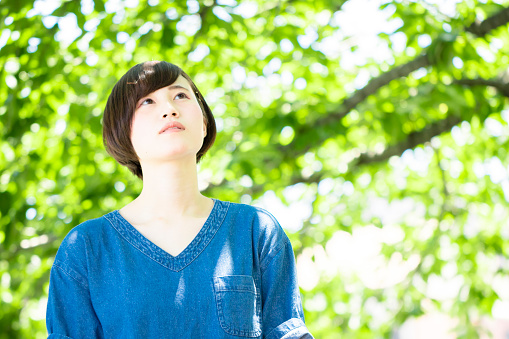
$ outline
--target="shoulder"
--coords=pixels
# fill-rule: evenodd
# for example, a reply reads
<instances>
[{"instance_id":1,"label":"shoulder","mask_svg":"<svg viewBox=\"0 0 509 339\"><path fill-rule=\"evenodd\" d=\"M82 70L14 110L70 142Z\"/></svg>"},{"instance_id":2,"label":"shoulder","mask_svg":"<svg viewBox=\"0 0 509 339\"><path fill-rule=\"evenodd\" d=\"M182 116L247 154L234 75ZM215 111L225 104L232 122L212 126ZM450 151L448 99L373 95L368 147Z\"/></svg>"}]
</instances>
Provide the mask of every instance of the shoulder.
<instances>
[{"instance_id":1,"label":"shoulder","mask_svg":"<svg viewBox=\"0 0 509 339\"><path fill-rule=\"evenodd\" d=\"M275 217L268 211L263 208L255 206L245 204L229 202L230 208L235 214L240 214L244 218L248 218L264 225L265 226L272 226L276 225L279 226L279 224Z\"/></svg>"},{"instance_id":2,"label":"shoulder","mask_svg":"<svg viewBox=\"0 0 509 339\"><path fill-rule=\"evenodd\" d=\"M97 218L88 220L76 226L69 231L63 240L59 247L55 260L57 262L63 263L68 262L74 262L80 259L80 257L85 257L91 243L91 239L100 237L106 230L107 221L104 216Z\"/></svg>"},{"instance_id":3,"label":"shoulder","mask_svg":"<svg viewBox=\"0 0 509 339\"><path fill-rule=\"evenodd\" d=\"M290 242L285 232L275 217L270 212L263 208L244 204L230 203L235 218L242 223L248 223L255 239L259 251L262 258L265 257L269 258L276 254L286 246L291 246Z\"/></svg>"},{"instance_id":4,"label":"shoulder","mask_svg":"<svg viewBox=\"0 0 509 339\"><path fill-rule=\"evenodd\" d=\"M99 218L88 220L76 226L70 230L60 245L53 263L52 270L57 270L77 281L84 287L88 287L88 282L87 278L89 269L89 255L93 250L91 243L91 239L101 237L101 229L104 229L105 221L104 216Z\"/></svg>"},{"instance_id":5,"label":"shoulder","mask_svg":"<svg viewBox=\"0 0 509 339\"><path fill-rule=\"evenodd\" d=\"M92 235L102 232L104 227L107 222L106 218L107 214L98 218L87 220L81 223L70 230L64 239L61 246L64 245L71 245L71 246L77 242L89 237Z\"/></svg>"},{"instance_id":6,"label":"shoulder","mask_svg":"<svg viewBox=\"0 0 509 339\"><path fill-rule=\"evenodd\" d=\"M262 232L277 233L277 234L284 233L282 228L277 220L270 212L265 209L260 207L237 203L233 203L229 202L230 206L231 217L243 222L248 223L254 227Z\"/></svg>"}]
</instances>

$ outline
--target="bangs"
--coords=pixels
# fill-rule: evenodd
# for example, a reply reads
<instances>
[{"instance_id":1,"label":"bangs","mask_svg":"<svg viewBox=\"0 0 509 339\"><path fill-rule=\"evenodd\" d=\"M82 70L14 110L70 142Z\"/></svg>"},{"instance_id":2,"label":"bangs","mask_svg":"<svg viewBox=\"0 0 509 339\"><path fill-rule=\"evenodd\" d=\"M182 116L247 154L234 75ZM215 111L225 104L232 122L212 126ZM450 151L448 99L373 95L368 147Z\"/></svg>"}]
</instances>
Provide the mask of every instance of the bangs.
<instances>
[{"instance_id":1,"label":"bangs","mask_svg":"<svg viewBox=\"0 0 509 339\"><path fill-rule=\"evenodd\" d=\"M134 99L133 101L136 102L147 95L161 88L169 86L176 81L183 71L178 66L162 61L153 61L137 65L130 70L126 75L126 90L128 97Z\"/></svg>"}]
</instances>

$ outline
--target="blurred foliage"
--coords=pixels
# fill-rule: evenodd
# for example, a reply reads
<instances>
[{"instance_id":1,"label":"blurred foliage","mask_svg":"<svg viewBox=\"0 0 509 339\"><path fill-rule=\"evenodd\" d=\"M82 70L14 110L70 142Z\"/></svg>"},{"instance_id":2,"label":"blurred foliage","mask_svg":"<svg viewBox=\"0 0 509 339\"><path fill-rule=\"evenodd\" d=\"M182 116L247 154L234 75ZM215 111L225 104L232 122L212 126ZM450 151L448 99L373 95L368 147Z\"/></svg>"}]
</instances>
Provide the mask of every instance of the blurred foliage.
<instances>
[{"instance_id":1,"label":"blurred foliage","mask_svg":"<svg viewBox=\"0 0 509 339\"><path fill-rule=\"evenodd\" d=\"M477 337L483 330L478 321L509 302L509 228L509 158L509 73L509 16L506 1L347 1L252 0L164 1L111 0L53 1L0 0L0 257L0 338L44 338L49 269L61 240L74 225L123 206L139 193L142 184L106 154L102 146L101 117L107 96L117 79L135 63L155 59L177 63L193 78L214 111L219 129L217 142L201 164L200 181L206 195L226 200L265 205L279 218L291 238L297 257L307 325L317 338L387 338L408 319L430 312L442 312L458 320L457 337Z\"/></svg>"}]
</instances>

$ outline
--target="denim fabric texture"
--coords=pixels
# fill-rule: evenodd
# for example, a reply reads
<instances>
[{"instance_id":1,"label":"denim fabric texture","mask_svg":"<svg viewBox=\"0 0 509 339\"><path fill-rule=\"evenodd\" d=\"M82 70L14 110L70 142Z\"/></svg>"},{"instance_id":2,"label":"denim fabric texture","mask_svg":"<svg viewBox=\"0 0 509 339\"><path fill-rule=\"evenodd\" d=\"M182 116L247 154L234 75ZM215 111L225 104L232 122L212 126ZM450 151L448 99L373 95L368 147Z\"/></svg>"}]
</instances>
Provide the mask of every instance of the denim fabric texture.
<instances>
[{"instance_id":1,"label":"denim fabric texture","mask_svg":"<svg viewBox=\"0 0 509 339\"><path fill-rule=\"evenodd\" d=\"M51 270L46 322L49 338L301 338L312 338L305 325L297 281L294 256L290 241L274 217L261 208L215 200L212 211L196 238L177 256L172 256L146 238L122 217L116 210L99 218L87 221L72 229L61 244Z\"/></svg>"}]
</instances>

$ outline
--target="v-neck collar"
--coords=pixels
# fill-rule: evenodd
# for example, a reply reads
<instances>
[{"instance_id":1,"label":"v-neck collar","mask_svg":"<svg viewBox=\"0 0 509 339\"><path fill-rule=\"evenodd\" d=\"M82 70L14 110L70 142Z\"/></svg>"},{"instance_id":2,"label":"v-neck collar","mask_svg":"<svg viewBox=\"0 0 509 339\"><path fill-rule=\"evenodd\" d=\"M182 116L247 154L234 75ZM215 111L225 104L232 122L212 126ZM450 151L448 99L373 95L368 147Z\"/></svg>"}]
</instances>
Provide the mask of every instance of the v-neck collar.
<instances>
[{"instance_id":1,"label":"v-neck collar","mask_svg":"<svg viewBox=\"0 0 509 339\"><path fill-rule=\"evenodd\" d=\"M122 237L138 250L163 266L173 271L180 271L194 261L210 242L222 224L227 213L230 203L214 199L214 204L212 210L204 224L198 233L188 246L180 253L177 256L173 256L155 244L144 236L121 215L118 210L109 213L104 216L116 230L120 233Z\"/></svg>"}]
</instances>

